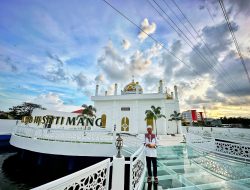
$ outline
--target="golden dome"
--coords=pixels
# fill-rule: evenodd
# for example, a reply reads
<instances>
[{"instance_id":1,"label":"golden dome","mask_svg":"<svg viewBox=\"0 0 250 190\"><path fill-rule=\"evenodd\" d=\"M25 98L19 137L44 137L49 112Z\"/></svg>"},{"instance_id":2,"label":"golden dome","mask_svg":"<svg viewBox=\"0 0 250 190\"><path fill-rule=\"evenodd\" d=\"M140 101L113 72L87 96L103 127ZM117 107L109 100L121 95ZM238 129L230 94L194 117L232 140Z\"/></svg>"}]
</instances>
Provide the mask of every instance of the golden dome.
<instances>
[{"instance_id":1,"label":"golden dome","mask_svg":"<svg viewBox=\"0 0 250 190\"><path fill-rule=\"evenodd\" d=\"M132 82L128 84L124 87L124 91L122 91L126 94L136 94L136 85L138 88L138 92L141 94L143 91L142 87L139 85L139 82L134 82L134 79Z\"/></svg>"}]
</instances>

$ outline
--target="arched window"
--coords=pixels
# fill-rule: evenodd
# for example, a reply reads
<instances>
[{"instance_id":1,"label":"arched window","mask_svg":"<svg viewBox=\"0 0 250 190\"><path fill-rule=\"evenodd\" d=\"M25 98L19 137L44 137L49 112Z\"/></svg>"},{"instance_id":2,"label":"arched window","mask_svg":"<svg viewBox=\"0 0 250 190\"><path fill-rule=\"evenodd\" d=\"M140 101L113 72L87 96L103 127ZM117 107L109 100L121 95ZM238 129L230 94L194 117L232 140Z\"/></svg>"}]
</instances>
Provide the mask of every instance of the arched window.
<instances>
[{"instance_id":1,"label":"arched window","mask_svg":"<svg viewBox=\"0 0 250 190\"><path fill-rule=\"evenodd\" d=\"M102 128L106 128L106 114L102 114L101 116L101 120Z\"/></svg>"},{"instance_id":2,"label":"arched window","mask_svg":"<svg viewBox=\"0 0 250 190\"><path fill-rule=\"evenodd\" d=\"M121 131L129 131L129 118L127 117L123 117L121 121Z\"/></svg>"},{"instance_id":3,"label":"arched window","mask_svg":"<svg viewBox=\"0 0 250 190\"><path fill-rule=\"evenodd\" d=\"M146 122L146 126L152 125L150 126L152 126L152 130L154 130L154 124L153 119L147 119Z\"/></svg>"}]
</instances>

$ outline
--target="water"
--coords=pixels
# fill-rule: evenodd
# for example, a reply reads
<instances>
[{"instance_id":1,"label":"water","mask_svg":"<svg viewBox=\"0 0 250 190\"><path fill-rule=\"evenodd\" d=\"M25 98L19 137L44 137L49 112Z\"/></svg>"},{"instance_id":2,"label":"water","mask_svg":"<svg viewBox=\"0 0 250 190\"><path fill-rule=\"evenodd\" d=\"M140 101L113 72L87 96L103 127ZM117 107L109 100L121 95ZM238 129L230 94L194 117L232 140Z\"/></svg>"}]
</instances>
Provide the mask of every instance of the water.
<instances>
[{"instance_id":1,"label":"water","mask_svg":"<svg viewBox=\"0 0 250 190\"><path fill-rule=\"evenodd\" d=\"M25 190L33 188L67 175L94 164L106 158L103 158L77 157L61 156L42 154L37 153L28 151L24 151L19 149L14 149L9 146L4 148L0 147L0 190Z\"/></svg>"},{"instance_id":2,"label":"water","mask_svg":"<svg viewBox=\"0 0 250 190\"><path fill-rule=\"evenodd\" d=\"M200 153L196 151L191 148L184 145L179 146L165 147L159 147L158 152L158 176L159 180L158 189L166 189L171 188L187 190L205 189L208 190L245 190L250 189L250 163L242 163L232 160L219 158L214 155L210 154L206 154ZM145 183L145 189L151 189L152 187ZM156 187L153 189L157 189Z\"/></svg>"}]
</instances>

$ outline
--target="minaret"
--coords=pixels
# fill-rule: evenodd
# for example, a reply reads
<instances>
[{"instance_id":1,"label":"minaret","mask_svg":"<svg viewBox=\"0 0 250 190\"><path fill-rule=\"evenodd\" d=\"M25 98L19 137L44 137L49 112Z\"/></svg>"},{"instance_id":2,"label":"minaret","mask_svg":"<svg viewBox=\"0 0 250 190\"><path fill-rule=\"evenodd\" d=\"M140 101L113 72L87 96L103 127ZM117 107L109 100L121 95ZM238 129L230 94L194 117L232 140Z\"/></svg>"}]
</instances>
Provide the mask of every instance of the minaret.
<instances>
[{"instance_id":1,"label":"minaret","mask_svg":"<svg viewBox=\"0 0 250 190\"><path fill-rule=\"evenodd\" d=\"M175 84L174 89L175 95L175 99L178 100L178 96L177 87Z\"/></svg>"},{"instance_id":2,"label":"minaret","mask_svg":"<svg viewBox=\"0 0 250 190\"><path fill-rule=\"evenodd\" d=\"M115 83L115 86L114 95L117 95L117 83Z\"/></svg>"},{"instance_id":3,"label":"minaret","mask_svg":"<svg viewBox=\"0 0 250 190\"><path fill-rule=\"evenodd\" d=\"M137 81L136 84L136 94L139 94L139 86Z\"/></svg>"},{"instance_id":4,"label":"minaret","mask_svg":"<svg viewBox=\"0 0 250 190\"><path fill-rule=\"evenodd\" d=\"M159 93L163 93L163 83L161 79L159 82Z\"/></svg>"},{"instance_id":5,"label":"minaret","mask_svg":"<svg viewBox=\"0 0 250 190\"><path fill-rule=\"evenodd\" d=\"M99 85L97 83L96 87L95 96L98 96Z\"/></svg>"},{"instance_id":6,"label":"minaret","mask_svg":"<svg viewBox=\"0 0 250 190\"><path fill-rule=\"evenodd\" d=\"M171 94L171 98L174 99L174 96L172 91Z\"/></svg>"}]
</instances>

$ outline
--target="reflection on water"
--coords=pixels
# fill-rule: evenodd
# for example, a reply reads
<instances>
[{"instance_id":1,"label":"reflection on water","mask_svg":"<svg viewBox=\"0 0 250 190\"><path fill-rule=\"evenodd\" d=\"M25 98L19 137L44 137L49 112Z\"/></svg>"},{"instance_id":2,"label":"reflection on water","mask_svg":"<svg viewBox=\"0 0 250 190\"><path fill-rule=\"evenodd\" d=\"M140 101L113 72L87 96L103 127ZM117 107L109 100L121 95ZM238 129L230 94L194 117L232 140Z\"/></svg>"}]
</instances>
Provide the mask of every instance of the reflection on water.
<instances>
[{"instance_id":1,"label":"reflection on water","mask_svg":"<svg viewBox=\"0 0 250 190\"><path fill-rule=\"evenodd\" d=\"M21 151L19 150L11 151L7 148L6 150L1 149L0 154L0 189L7 190L24 190L33 188L67 175L74 172L87 167L100 161L106 158L75 157L61 156L41 154L27 151Z\"/></svg>"}]
</instances>

